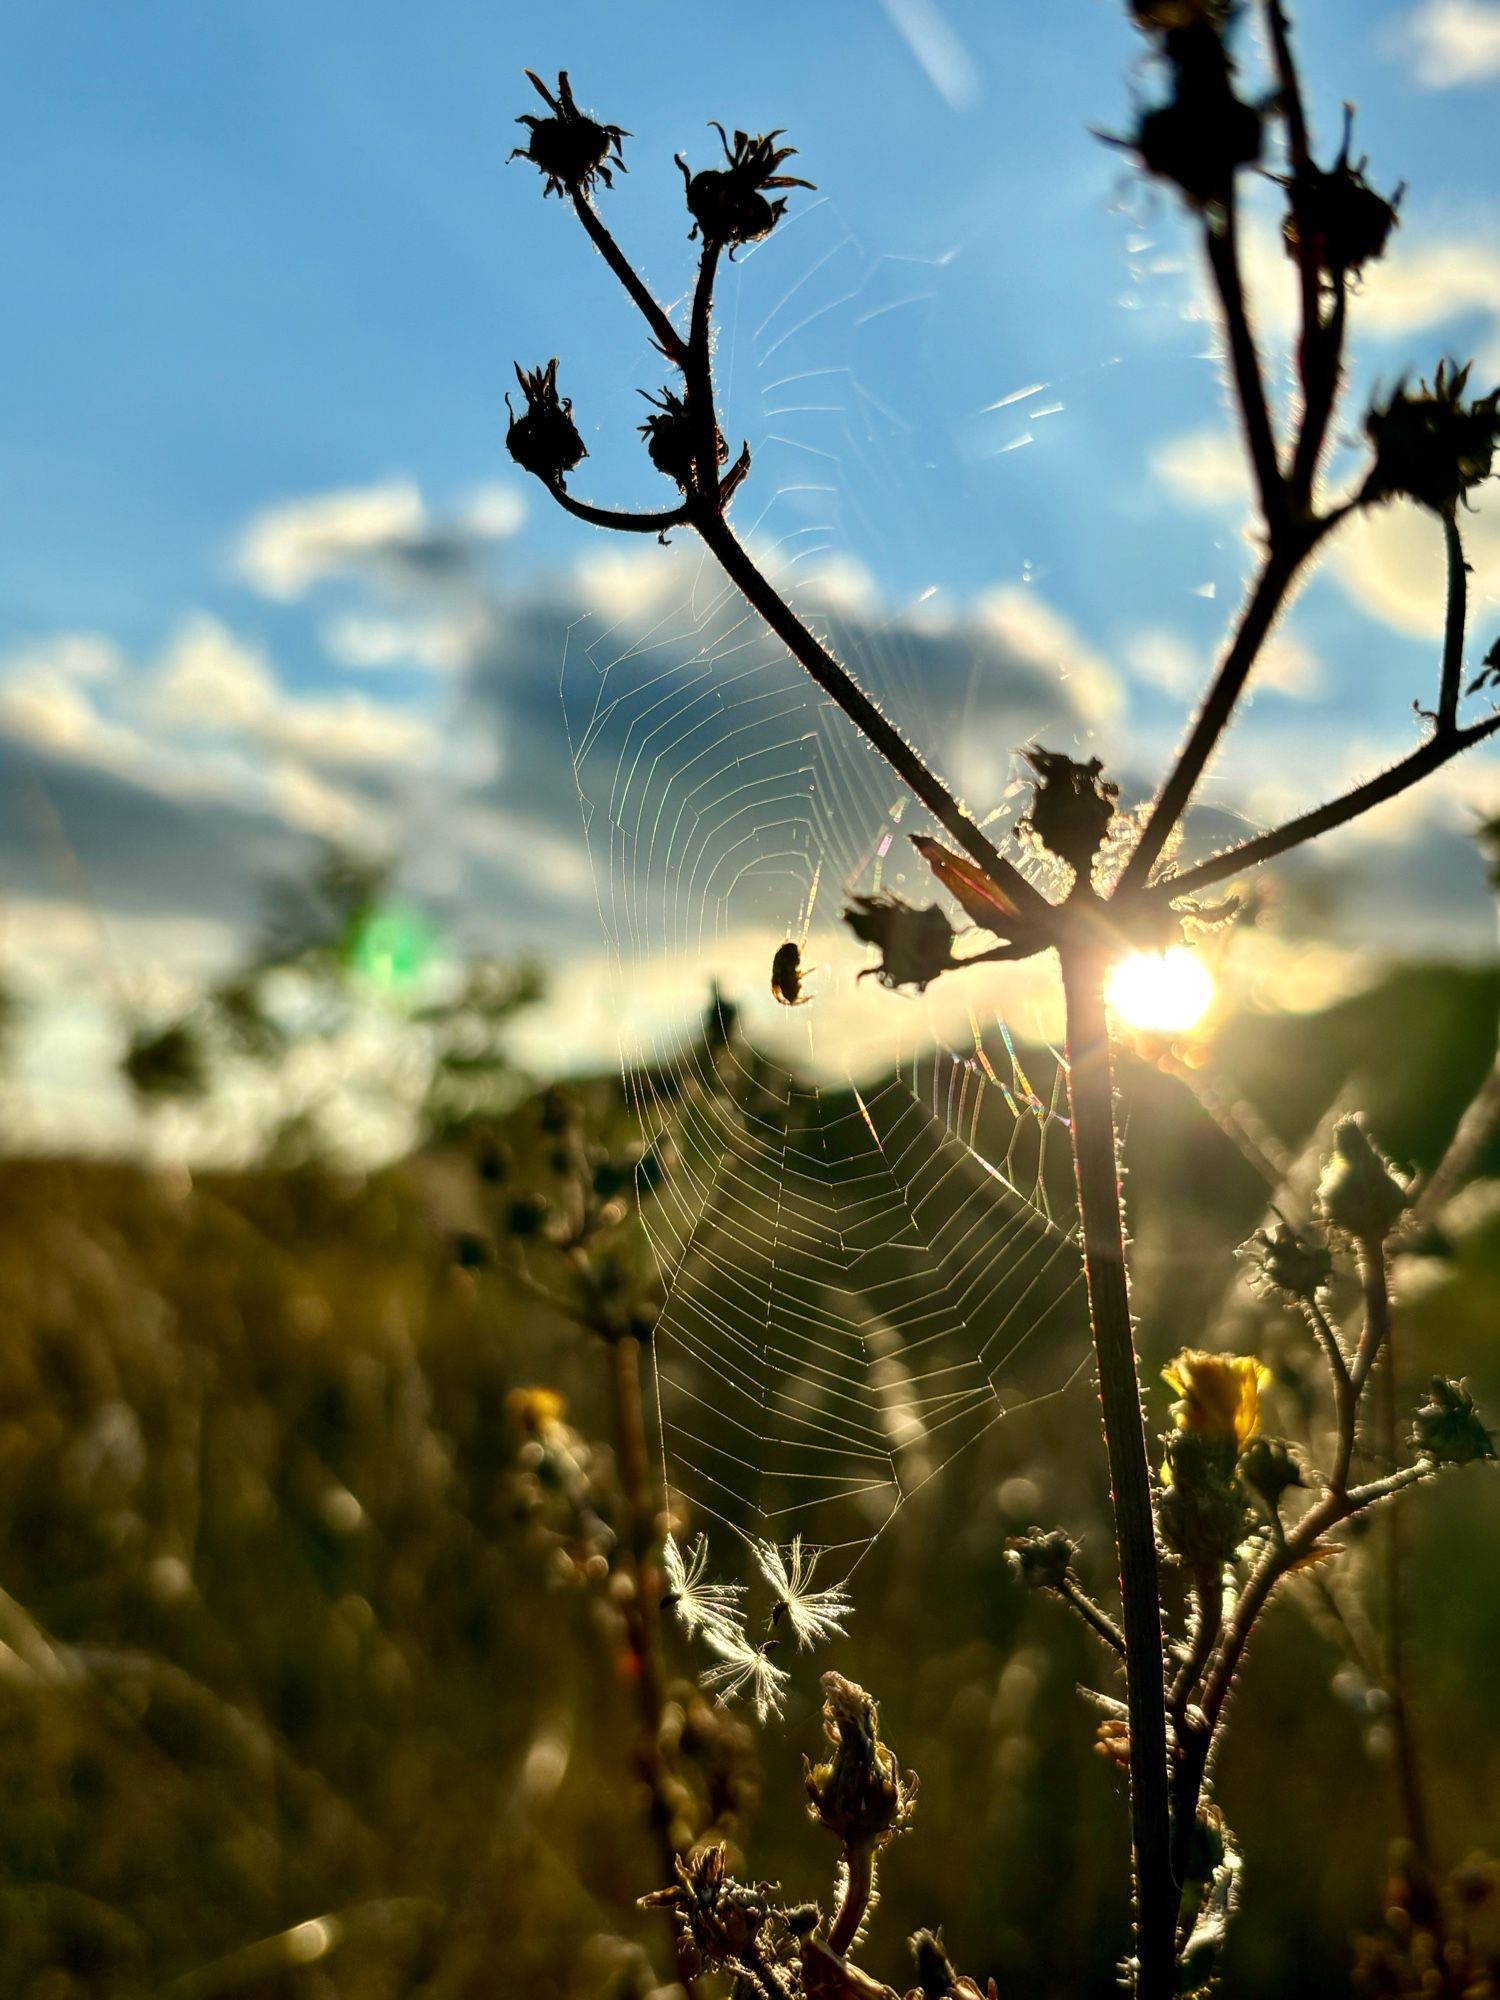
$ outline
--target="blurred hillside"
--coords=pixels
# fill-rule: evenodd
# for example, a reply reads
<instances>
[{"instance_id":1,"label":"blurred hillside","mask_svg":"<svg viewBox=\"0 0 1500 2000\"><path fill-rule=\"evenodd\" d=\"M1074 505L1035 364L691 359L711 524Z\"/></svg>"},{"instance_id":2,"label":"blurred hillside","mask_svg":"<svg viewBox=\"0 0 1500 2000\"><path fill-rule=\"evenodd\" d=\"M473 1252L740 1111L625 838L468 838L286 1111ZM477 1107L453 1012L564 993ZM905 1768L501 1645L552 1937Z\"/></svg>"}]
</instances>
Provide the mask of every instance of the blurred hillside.
<instances>
[{"instance_id":1,"label":"blurred hillside","mask_svg":"<svg viewBox=\"0 0 1500 2000\"><path fill-rule=\"evenodd\" d=\"M0 1992L26 2000L384 2000L647 1994L666 1974L665 1926L632 1907L661 1871L631 1764L632 1711L613 1562L620 1512L602 1346L515 1282L515 1214L553 1173L545 1098L374 1176L341 1176L313 1166L223 1178L44 1160L0 1166ZM1004 1539L1036 1520L1081 1534L1092 1584L1109 1588L1102 1455L1090 1386L997 1426L902 1514L858 1575L851 1639L829 1658L880 1696L886 1736L923 1781L915 1829L890 1855L866 1964L904 1985L906 1932L941 1921L956 1962L1014 1994L1105 1995L1124 1922L1125 1824L1120 1774L1092 1752L1095 1719L1075 1688L1109 1683L1085 1636L1008 1577ZM1398 1161L1430 1170L1493 1058L1500 975L1421 966L1319 1016L1243 1016L1225 1027L1193 1088L1148 1051L1126 1061L1123 1081L1142 1346L1153 1420L1167 1418L1157 1367L1183 1343L1253 1335L1275 1372L1274 1421L1287 1436L1311 1420L1312 1357L1296 1327L1248 1299L1231 1252L1264 1217L1268 1180L1251 1155L1298 1155L1332 1106L1358 1103ZM1379 1693L1359 1667L1358 1596L1311 1579L1290 1588L1256 1645L1218 1793L1250 1863L1226 1993L1307 1996L1345 1990L1354 1932L1376 1926L1394 1801ZM1416 1496L1408 1514L1416 1707L1435 1825L1446 1862L1500 1840L1493 1662L1500 1653L1500 1518L1493 1479L1481 1467ZM816 1666L799 1668L785 1722L748 1732L674 1682L672 1716L702 1814L742 1841L748 1873L827 1900L833 1856L803 1813L799 1756L817 1746ZM1401 1271L1403 1372L1467 1374L1482 1411L1500 1413L1500 1150L1492 1134L1475 1183L1453 1201ZM576 1113L607 1149L630 1129L617 1087L601 1081L574 1090Z\"/></svg>"}]
</instances>

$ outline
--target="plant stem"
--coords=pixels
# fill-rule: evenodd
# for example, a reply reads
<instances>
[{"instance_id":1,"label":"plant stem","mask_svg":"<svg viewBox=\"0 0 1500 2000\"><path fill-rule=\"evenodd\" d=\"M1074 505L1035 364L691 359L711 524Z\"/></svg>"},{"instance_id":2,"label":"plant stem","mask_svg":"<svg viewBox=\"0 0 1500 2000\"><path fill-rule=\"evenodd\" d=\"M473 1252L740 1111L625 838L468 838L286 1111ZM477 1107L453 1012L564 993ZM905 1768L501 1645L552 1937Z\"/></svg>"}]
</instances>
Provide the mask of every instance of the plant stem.
<instances>
[{"instance_id":1,"label":"plant stem","mask_svg":"<svg viewBox=\"0 0 1500 2000\"><path fill-rule=\"evenodd\" d=\"M855 1942L873 1891L875 1867L873 1849L866 1843L844 1847L845 1880L840 1906L827 1940L827 1949L838 1957L844 1956Z\"/></svg>"},{"instance_id":2,"label":"plant stem","mask_svg":"<svg viewBox=\"0 0 1500 2000\"><path fill-rule=\"evenodd\" d=\"M1175 1924L1179 1893L1171 1871L1164 1663L1156 1542L1148 1457L1131 1322L1117 1161L1111 1053L1104 995L1105 956L1093 939L1081 937L1060 949L1066 1009L1069 1098L1084 1259L1119 1556L1130 1747L1130 1790L1137 1907L1137 2000L1163 2000L1175 1990Z\"/></svg>"},{"instance_id":3,"label":"plant stem","mask_svg":"<svg viewBox=\"0 0 1500 2000\"><path fill-rule=\"evenodd\" d=\"M1443 516L1448 584L1444 643L1436 724L1438 737L1446 737L1456 732L1467 613L1467 568L1455 512L1450 511Z\"/></svg>"},{"instance_id":4,"label":"plant stem","mask_svg":"<svg viewBox=\"0 0 1500 2000\"><path fill-rule=\"evenodd\" d=\"M845 712L907 786L1027 918L1050 917L1053 909L1020 871L1004 857L914 749L855 682L850 674L813 636L765 578L726 521L714 511L696 511L692 524L730 579L816 683Z\"/></svg>"},{"instance_id":5,"label":"plant stem","mask_svg":"<svg viewBox=\"0 0 1500 2000\"><path fill-rule=\"evenodd\" d=\"M1191 895L1297 847L1399 795L1467 749L1485 741L1500 730L1500 713L1450 734L1435 733L1400 762L1343 795L1277 828L1202 862L1165 884L1172 899Z\"/></svg>"},{"instance_id":6,"label":"plant stem","mask_svg":"<svg viewBox=\"0 0 1500 2000\"><path fill-rule=\"evenodd\" d=\"M665 313L629 262L584 192L575 188L571 195L572 205L583 227L643 316L663 354L676 366L684 367L686 359L686 346Z\"/></svg>"},{"instance_id":7,"label":"plant stem","mask_svg":"<svg viewBox=\"0 0 1500 2000\"><path fill-rule=\"evenodd\" d=\"M1231 716L1302 559L1310 550L1315 536L1310 532L1293 550L1273 549L1266 557L1244 609L1237 630L1177 762L1168 777L1119 882L1117 895L1146 886L1152 869L1181 818Z\"/></svg>"},{"instance_id":8,"label":"plant stem","mask_svg":"<svg viewBox=\"0 0 1500 2000\"><path fill-rule=\"evenodd\" d=\"M1249 320L1238 254L1237 206L1232 189L1224 200L1221 220L1207 223L1205 238L1209 266L1224 314L1239 404L1262 513L1273 548L1280 542L1287 520L1286 496L1268 410L1260 362Z\"/></svg>"},{"instance_id":9,"label":"plant stem","mask_svg":"<svg viewBox=\"0 0 1500 2000\"><path fill-rule=\"evenodd\" d=\"M625 1606L626 1631L634 1665L641 1724L639 1765L650 1794L650 1816L664 1870L663 1880L672 1880L677 1856L661 1744L664 1696L660 1635L659 1584L650 1574L648 1560L656 1531L656 1507L640 1378L640 1342L630 1335L612 1340L610 1358L620 1484L625 1504L625 1539L634 1589ZM679 1980L692 2000L697 1992L691 1978L679 1971Z\"/></svg>"}]
</instances>

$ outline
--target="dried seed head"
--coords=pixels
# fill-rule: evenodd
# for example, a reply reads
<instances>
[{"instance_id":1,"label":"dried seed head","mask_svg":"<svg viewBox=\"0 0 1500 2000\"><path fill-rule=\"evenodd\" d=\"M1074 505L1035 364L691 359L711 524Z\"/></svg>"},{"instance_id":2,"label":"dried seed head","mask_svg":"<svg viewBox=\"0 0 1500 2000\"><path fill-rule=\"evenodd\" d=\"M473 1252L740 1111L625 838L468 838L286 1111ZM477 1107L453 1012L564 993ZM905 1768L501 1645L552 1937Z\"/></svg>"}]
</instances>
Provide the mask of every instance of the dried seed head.
<instances>
[{"instance_id":1,"label":"dried seed head","mask_svg":"<svg viewBox=\"0 0 1500 2000\"><path fill-rule=\"evenodd\" d=\"M1370 409L1364 427L1376 454L1361 496L1367 501L1380 501L1404 494L1441 515L1451 515L1474 487L1492 474L1496 446L1500 441L1500 388L1479 401L1463 402L1472 363L1457 368L1440 361L1430 390L1424 381L1414 395L1399 386L1385 407Z\"/></svg>"},{"instance_id":2,"label":"dried seed head","mask_svg":"<svg viewBox=\"0 0 1500 2000\"><path fill-rule=\"evenodd\" d=\"M1325 1243L1309 1232L1300 1232L1281 1218L1272 1231L1257 1230L1240 1249L1240 1253L1256 1262L1263 1285L1299 1300L1312 1301L1329 1282L1332 1274L1332 1256Z\"/></svg>"},{"instance_id":3,"label":"dried seed head","mask_svg":"<svg viewBox=\"0 0 1500 2000\"><path fill-rule=\"evenodd\" d=\"M1042 846L1072 867L1078 880L1087 881L1095 857L1114 819L1119 786L1102 778L1102 762L1096 758L1080 764L1066 755L1031 746L1023 753L1036 774L1032 804L1024 825Z\"/></svg>"},{"instance_id":4,"label":"dried seed head","mask_svg":"<svg viewBox=\"0 0 1500 2000\"><path fill-rule=\"evenodd\" d=\"M1282 230L1288 253L1298 259L1304 239L1311 247L1319 270L1334 280L1357 273L1384 253L1392 229L1397 225L1399 204L1405 187L1399 186L1389 201L1369 185L1364 178L1365 161L1351 162L1352 107L1346 106L1343 146L1332 167L1325 171L1310 161L1288 181L1289 211Z\"/></svg>"},{"instance_id":5,"label":"dried seed head","mask_svg":"<svg viewBox=\"0 0 1500 2000\"><path fill-rule=\"evenodd\" d=\"M1413 1443L1421 1456L1439 1464L1466 1463L1495 1457L1494 1439L1477 1412L1467 1382L1433 1376L1427 1401L1416 1410L1413 1422Z\"/></svg>"},{"instance_id":6,"label":"dried seed head","mask_svg":"<svg viewBox=\"0 0 1500 2000\"><path fill-rule=\"evenodd\" d=\"M1236 96L1221 36L1223 10L1219 7L1171 8L1172 13L1188 12L1195 18L1180 24L1153 19L1141 25L1163 30L1163 52L1171 65L1173 89L1169 102L1143 115L1132 143L1143 167L1155 177L1172 182L1196 208L1222 203L1231 193L1236 172L1260 160L1263 121L1259 110Z\"/></svg>"},{"instance_id":7,"label":"dried seed head","mask_svg":"<svg viewBox=\"0 0 1500 2000\"><path fill-rule=\"evenodd\" d=\"M1034 1527L1023 1535L1011 1538L1007 1541L1007 1563L1018 1580L1030 1588L1061 1589L1072 1571L1077 1554L1077 1546L1061 1528L1045 1531Z\"/></svg>"},{"instance_id":8,"label":"dried seed head","mask_svg":"<svg viewBox=\"0 0 1500 2000\"><path fill-rule=\"evenodd\" d=\"M815 1767L804 1758L805 1780L812 1816L848 1848L880 1848L908 1826L915 1808L917 1785L913 1775L902 1776L894 1753L878 1739L878 1705L861 1687L833 1671L823 1674L823 1729L835 1752L830 1760Z\"/></svg>"},{"instance_id":9,"label":"dried seed head","mask_svg":"<svg viewBox=\"0 0 1500 2000\"><path fill-rule=\"evenodd\" d=\"M1240 1456L1236 1472L1239 1482L1260 1500L1272 1515L1276 1514L1283 1493L1304 1484L1301 1465L1291 1446L1284 1441L1259 1435L1252 1439Z\"/></svg>"},{"instance_id":10,"label":"dried seed head","mask_svg":"<svg viewBox=\"0 0 1500 2000\"><path fill-rule=\"evenodd\" d=\"M517 377L526 400L526 409L518 418L511 408L508 394L505 399L511 417L507 433L507 448L517 464L550 485L556 485L588 454L571 416L572 399L558 397L557 378L558 360L554 357L541 367L527 372L515 363Z\"/></svg>"},{"instance_id":11,"label":"dried seed head","mask_svg":"<svg viewBox=\"0 0 1500 2000\"><path fill-rule=\"evenodd\" d=\"M951 949L954 934L952 924L937 904L918 909L893 893L883 892L873 895L856 895L843 913L843 920L863 942L875 945L882 952L882 963L868 969L888 990L910 985L920 992L955 963Z\"/></svg>"},{"instance_id":12,"label":"dried seed head","mask_svg":"<svg viewBox=\"0 0 1500 2000\"><path fill-rule=\"evenodd\" d=\"M728 165L723 169L707 169L694 174L680 155L675 157L684 177L687 205L695 222L689 238L702 234L705 242L733 248L762 239L777 223L786 209L786 198L768 199L764 190L794 187L813 188L813 183L775 171L796 149L775 146L781 130L753 137L737 129L732 150L723 126L712 120L719 133Z\"/></svg>"},{"instance_id":13,"label":"dried seed head","mask_svg":"<svg viewBox=\"0 0 1500 2000\"><path fill-rule=\"evenodd\" d=\"M647 442L648 453L656 469L672 479L685 491L692 485L696 461L694 428L685 402L667 387L657 397L641 391L654 411L638 429ZM715 430L717 461L721 465L728 459L727 447L722 433Z\"/></svg>"},{"instance_id":14,"label":"dried seed head","mask_svg":"<svg viewBox=\"0 0 1500 2000\"><path fill-rule=\"evenodd\" d=\"M530 128L526 146L514 148L509 158L528 158L544 175L544 194L587 194L598 179L611 188L613 167L625 170L619 142L629 134L620 127L603 123L577 110L566 72L560 72L555 96L532 70L524 72L551 111L547 118L524 114L517 121Z\"/></svg>"},{"instance_id":15,"label":"dried seed head","mask_svg":"<svg viewBox=\"0 0 1500 2000\"><path fill-rule=\"evenodd\" d=\"M1373 1144L1358 1119L1351 1117L1340 1121L1333 1135L1333 1153L1325 1166L1316 1195L1325 1221L1359 1242L1380 1245L1395 1228L1407 1206L1407 1188L1383 1153Z\"/></svg>"},{"instance_id":16,"label":"dried seed head","mask_svg":"<svg viewBox=\"0 0 1500 2000\"><path fill-rule=\"evenodd\" d=\"M680 1855L674 1859L675 1883L638 1899L642 1908L664 1908L671 1912L679 1928L680 1945L691 1945L693 1955L710 1968L757 1957L761 1933L772 1915L768 1886L740 1884L728 1871L726 1845L721 1842L708 1845L685 1859Z\"/></svg>"}]
</instances>

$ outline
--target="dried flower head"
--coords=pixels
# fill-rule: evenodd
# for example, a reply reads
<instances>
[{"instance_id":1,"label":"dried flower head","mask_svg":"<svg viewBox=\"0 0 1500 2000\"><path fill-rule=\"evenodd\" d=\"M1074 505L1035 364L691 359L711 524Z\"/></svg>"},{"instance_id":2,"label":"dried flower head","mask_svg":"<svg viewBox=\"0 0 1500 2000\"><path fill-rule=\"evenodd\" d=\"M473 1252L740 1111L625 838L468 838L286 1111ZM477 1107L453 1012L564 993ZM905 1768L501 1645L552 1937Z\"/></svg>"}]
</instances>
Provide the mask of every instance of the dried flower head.
<instances>
[{"instance_id":1,"label":"dried flower head","mask_svg":"<svg viewBox=\"0 0 1500 2000\"><path fill-rule=\"evenodd\" d=\"M1365 161L1351 162L1352 107L1346 106L1343 145L1331 168L1324 170L1310 160L1286 183L1290 200L1282 234L1289 254L1299 259L1304 241L1310 246L1319 271L1336 280L1361 271L1365 264L1382 256L1398 217L1404 186L1398 186L1390 200L1379 194L1364 178Z\"/></svg>"},{"instance_id":2,"label":"dried flower head","mask_svg":"<svg viewBox=\"0 0 1500 2000\"><path fill-rule=\"evenodd\" d=\"M813 188L813 183L775 171L796 149L775 146L781 130L752 137L737 129L732 150L722 124L711 121L720 134L728 167L703 170L694 175L681 155L675 157L684 177L687 204L695 223L689 237L696 237L701 230L704 241L734 248L764 238L785 212L786 198L768 199L764 190L793 187Z\"/></svg>"},{"instance_id":3,"label":"dried flower head","mask_svg":"<svg viewBox=\"0 0 1500 2000\"><path fill-rule=\"evenodd\" d=\"M1331 1281L1332 1257L1327 1245L1310 1232L1301 1232L1281 1218L1272 1230L1258 1229L1239 1251L1255 1263L1263 1285L1293 1298L1310 1302Z\"/></svg>"},{"instance_id":4,"label":"dried flower head","mask_svg":"<svg viewBox=\"0 0 1500 2000\"><path fill-rule=\"evenodd\" d=\"M675 1883L639 1898L641 1908L670 1910L677 1923L684 1959L690 1970L758 1961L760 1937L772 1915L769 1886L741 1884L728 1871L726 1845L719 1841L701 1849L685 1859L679 1855L674 1860Z\"/></svg>"},{"instance_id":5,"label":"dried flower head","mask_svg":"<svg viewBox=\"0 0 1500 2000\"><path fill-rule=\"evenodd\" d=\"M1464 402L1472 362L1459 368L1440 361L1430 390L1423 381L1414 395L1399 385L1385 408L1371 408L1364 427L1376 454L1361 496L1367 501L1382 501L1402 494L1442 515L1451 515L1472 489L1493 473L1495 448L1500 439L1500 388L1480 400Z\"/></svg>"},{"instance_id":6,"label":"dried flower head","mask_svg":"<svg viewBox=\"0 0 1500 2000\"><path fill-rule=\"evenodd\" d=\"M530 128L526 146L514 148L509 158L528 158L544 175L544 194L587 194L598 179L611 188L613 166L626 172L619 142L630 134L619 127L603 123L579 111L573 98L567 72L560 72L556 96L529 68L525 73L549 108L549 117L524 114L516 120Z\"/></svg>"},{"instance_id":7,"label":"dried flower head","mask_svg":"<svg viewBox=\"0 0 1500 2000\"><path fill-rule=\"evenodd\" d=\"M1386 1240L1406 1209L1409 1191L1389 1160L1370 1139L1359 1119L1351 1117L1339 1122L1333 1134L1333 1152L1326 1164L1316 1194L1324 1220L1357 1241L1378 1244Z\"/></svg>"},{"instance_id":8,"label":"dried flower head","mask_svg":"<svg viewBox=\"0 0 1500 2000\"><path fill-rule=\"evenodd\" d=\"M1143 115L1132 145L1147 173L1175 184L1191 204L1200 208L1224 202L1231 192L1236 172L1260 160L1263 121L1260 111L1234 94L1229 63L1221 41L1219 10L1203 8L1189 24L1166 30L1164 50L1172 69L1173 92L1167 103Z\"/></svg>"},{"instance_id":9,"label":"dried flower head","mask_svg":"<svg viewBox=\"0 0 1500 2000\"><path fill-rule=\"evenodd\" d=\"M696 443L693 426L686 403L669 388L664 388L658 397L642 391L654 411L638 429L646 439L648 453L654 466L686 491L692 485L696 459ZM717 462L722 465L728 457L727 446L721 432L715 430Z\"/></svg>"},{"instance_id":10,"label":"dried flower head","mask_svg":"<svg viewBox=\"0 0 1500 2000\"><path fill-rule=\"evenodd\" d=\"M1421 1456L1439 1464L1467 1463L1496 1457L1493 1438L1478 1413L1466 1381L1454 1381L1437 1375L1432 1377L1428 1398L1415 1412L1413 1422L1413 1443Z\"/></svg>"},{"instance_id":11,"label":"dried flower head","mask_svg":"<svg viewBox=\"0 0 1500 2000\"><path fill-rule=\"evenodd\" d=\"M1284 1492L1304 1485L1302 1466L1292 1447L1282 1440L1256 1434L1241 1453L1236 1471L1239 1482L1262 1502L1271 1515L1275 1515Z\"/></svg>"},{"instance_id":12,"label":"dried flower head","mask_svg":"<svg viewBox=\"0 0 1500 2000\"><path fill-rule=\"evenodd\" d=\"M661 1609L673 1611L689 1636L701 1633L711 1638L716 1635L732 1642L743 1641L742 1616L738 1601L744 1594L744 1585L706 1582L709 1549L706 1535L698 1534L685 1558L673 1535L669 1534L664 1545L663 1560L668 1588L661 1601Z\"/></svg>"},{"instance_id":13,"label":"dried flower head","mask_svg":"<svg viewBox=\"0 0 1500 2000\"><path fill-rule=\"evenodd\" d=\"M1237 1455L1260 1428L1259 1394L1270 1382L1270 1372L1252 1357L1216 1354L1186 1348L1162 1372L1163 1379L1179 1394L1171 1409L1176 1429L1192 1432L1210 1442L1232 1444Z\"/></svg>"},{"instance_id":14,"label":"dried flower head","mask_svg":"<svg viewBox=\"0 0 1500 2000\"><path fill-rule=\"evenodd\" d=\"M856 895L843 912L843 920L863 942L875 945L882 953L882 963L859 974L860 978L873 974L888 990L910 985L920 993L942 973L955 965L952 954L953 926L939 905L919 909L890 891L872 895Z\"/></svg>"},{"instance_id":15,"label":"dried flower head","mask_svg":"<svg viewBox=\"0 0 1500 2000\"><path fill-rule=\"evenodd\" d=\"M1010 1538L1007 1543L1007 1563L1015 1577L1029 1588L1061 1589L1071 1574L1078 1551L1075 1542L1061 1529L1046 1531L1034 1527L1023 1535Z\"/></svg>"},{"instance_id":16,"label":"dried flower head","mask_svg":"<svg viewBox=\"0 0 1500 2000\"><path fill-rule=\"evenodd\" d=\"M762 1574L777 1594L770 1618L774 1627L785 1619L801 1648L845 1634L845 1622L854 1608L842 1584L814 1591L811 1587L820 1552L804 1549L800 1535L794 1538L784 1553L774 1542L755 1542L753 1552Z\"/></svg>"},{"instance_id":17,"label":"dried flower head","mask_svg":"<svg viewBox=\"0 0 1500 2000\"><path fill-rule=\"evenodd\" d=\"M541 367L526 372L515 363L516 374L526 400L526 409L518 418L512 410L508 394L505 399L510 418L506 442L511 456L521 467L554 486L588 454L571 416L571 398L559 398L557 387L558 360L554 357Z\"/></svg>"},{"instance_id":18,"label":"dried flower head","mask_svg":"<svg viewBox=\"0 0 1500 2000\"><path fill-rule=\"evenodd\" d=\"M1095 857L1113 822L1119 785L1102 779L1102 762L1096 757L1082 764L1065 755L1032 746L1023 753L1036 774L1032 804L1024 824L1034 838L1050 852L1069 864L1080 879L1087 879Z\"/></svg>"},{"instance_id":19,"label":"dried flower head","mask_svg":"<svg viewBox=\"0 0 1500 2000\"><path fill-rule=\"evenodd\" d=\"M835 1750L831 1759L815 1767L804 1757L805 1782L812 1817L842 1841L845 1848L878 1849L908 1827L915 1809L917 1783L913 1774L902 1775L895 1754L879 1738L878 1704L863 1688L833 1671L823 1674L823 1732Z\"/></svg>"}]
</instances>

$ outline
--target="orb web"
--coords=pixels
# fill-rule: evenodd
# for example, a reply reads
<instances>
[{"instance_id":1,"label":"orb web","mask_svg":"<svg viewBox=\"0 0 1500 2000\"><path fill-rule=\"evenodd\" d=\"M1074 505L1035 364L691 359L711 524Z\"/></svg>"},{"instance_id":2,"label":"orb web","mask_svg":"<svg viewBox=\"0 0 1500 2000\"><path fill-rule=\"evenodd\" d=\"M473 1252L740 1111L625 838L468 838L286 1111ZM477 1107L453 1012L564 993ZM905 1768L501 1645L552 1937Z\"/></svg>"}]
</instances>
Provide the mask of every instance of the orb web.
<instances>
[{"instance_id":1,"label":"orb web","mask_svg":"<svg viewBox=\"0 0 1500 2000\"><path fill-rule=\"evenodd\" d=\"M847 1577L903 1507L1010 1413L1067 1390L1087 1369L1087 1325L1061 1133L1065 1075L1057 1053L1014 1032L1016 969L947 975L921 997L882 990L841 914L849 893L889 890L949 908L906 836L934 828L867 743L812 683L684 532L670 548L610 557L609 608L572 628L560 677L572 758L595 875L624 1075L643 1137L643 1217L666 1289L653 1347L655 1417L671 1514L680 1531L719 1525L747 1541L804 1542L826 1551L827 1575ZM1040 728L1066 742L1080 723L1061 678L1016 659L980 628L888 600L847 558L879 566L859 509L873 483L920 486L921 437L861 366L861 330L888 313L922 309L935 272L864 255L824 202L725 277L718 365L727 434L751 436L756 464L735 525L781 591L952 782L986 787L970 806L1001 839L1015 809L1012 752ZM772 957L789 941L799 946L802 1005L784 1006L770 991ZM778 288L765 252L791 245Z\"/></svg>"}]
</instances>

